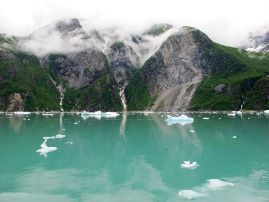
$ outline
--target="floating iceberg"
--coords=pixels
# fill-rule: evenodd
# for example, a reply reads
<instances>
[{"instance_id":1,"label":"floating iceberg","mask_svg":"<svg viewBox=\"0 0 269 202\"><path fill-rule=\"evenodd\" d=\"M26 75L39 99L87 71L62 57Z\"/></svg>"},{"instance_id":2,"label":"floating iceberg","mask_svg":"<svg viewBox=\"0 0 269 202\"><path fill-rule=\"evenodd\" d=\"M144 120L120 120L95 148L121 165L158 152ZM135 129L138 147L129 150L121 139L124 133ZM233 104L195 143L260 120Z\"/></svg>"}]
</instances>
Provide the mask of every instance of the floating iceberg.
<instances>
[{"instance_id":1,"label":"floating iceberg","mask_svg":"<svg viewBox=\"0 0 269 202\"><path fill-rule=\"evenodd\" d=\"M189 161L183 161L182 165L181 163L181 168L191 169L195 169L199 166L196 161L192 162L192 163Z\"/></svg>"},{"instance_id":2,"label":"floating iceberg","mask_svg":"<svg viewBox=\"0 0 269 202\"><path fill-rule=\"evenodd\" d=\"M175 117L168 115L167 116L166 123L167 121L168 125L170 125L178 123L182 125L189 124L189 123L193 123L194 119L183 114L184 115L181 115L177 117Z\"/></svg>"},{"instance_id":3,"label":"floating iceberg","mask_svg":"<svg viewBox=\"0 0 269 202\"><path fill-rule=\"evenodd\" d=\"M269 115L269 110L265 110L264 113L264 114Z\"/></svg>"},{"instance_id":4,"label":"floating iceberg","mask_svg":"<svg viewBox=\"0 0 269 202\"><path fill-rule=\"evenodd\" d=\"M202 197L204 197L207 195L203 193L199 193L195 191L191 190L182 190L180 191L179 191L178 195L182 197L190 200Z\"/></svg>"},{"instance_id":5,"label":"floating iceberg","mask_svg":"<svg viewBox=\"0 0 269 202\"><path fill-rule=\"evenodd\" d=\"M209 118L207 117L202 118L205 120L209 120Z\"/></svg>"},{"instance_id":6,"label":"floating iceberg","mask_svg":"<svg viewBox=\"0 0 269 202\"><path fill-rule=\"evenodd\" d=\"M188 131L191 133L195 133L195 131L193 130Z\"/></svg>"},{"instance_id":7,"label":"floating iceberg","mask_svg":"<svg viewBox=\"0 0 269 202\"><path fill-rule=\"evenodd\" d=\"M29 115L32 113L30 112L17 111L13 113L15 114L13 115L20 116L24 116Z\"/></svg>"},{"instance_id":8,"label":"floating iceberg","mask_svg":"<svg viewBox=\"0 0 269 202\"><path fill-rule=\"evenodd\" d=\"M84 120L88 118L92 118L101 119L102 117L107 118L113 118L118 116L120 115L116 112L103 112L99 111L93 112L87 112L85 111L81 113L81 116Z\"/></svg>"},{"instance_id":9,"label":"floating iceberg","mask_svg":"<svg viewBox=\"0 0 269 202\"><path fill-rule=\"evenodd\" d=\"M236 115L235 112L231 112L231 113L226 114L229 116L235 116Z\"/></svg>"},{"instance_id":10,"label":"floating iceberg","mask_svg":"<svg viewBox=\"0 0 269 202\"><path fill-rule=\"evenodd\" d=\"M42 113L42 116L53 116L55 114L49 113L45 112L47 113Z\"/></svg>"},{"instance_id":11,"label":"floating iceberg","mask_svg":"<svg viewBox=\"0 0 269 202\"><path fill-rule=\"evenodd\" d=\"M235 139L238 137L236 136L231 137L234 139Z\"/></svg>"},{"instance_id":12,"label":"floating iceberg","mask_svg":"<svg viewBox=\"0 0 269 202\"><path fill-rule=\"evenodd\" d=\"M51 137L43 137L44 140L51 139L55 139L57 137L53 136L49 136Z\"/></svg>"},{"instance_id":13,"label":"floating iceberg","mask_svg":"<svg viewBox=\"0 0 269 202\"><path fill-rule=\"evenodd\" d=\"M71 142L67 142L64 144L73 144L72 140Z\"/></svg>"},{"instance_id":14,"label":"floating iceberg","mask_svg":"<svg viewBox=\"0 0 269 202\"><path fill-rule=\"evenodd\" d=\"M206 185L207 188L211 190L216 190L231 186L234 186L234 183L228 182L218 179L211 179L207 180L208 183Z\"/></svg>"},{"instance_id":15,"label":"floating iceberg","mask_svg":"<svg viewBox=\"0 0 269 202\"><path fill-rule=\"evenodd\" d=\"M60 139L65 137L65 135L59 134L58 133L55 137L55 138Z\"/></svg>"},{"instance_id":16,"label":"floating iceberg","mask_svg":"<svg viewBox=\"0 0 269 202\"><path fill-rule=\"evenodd\" d=\"M116 117L120 115L116 112L105 112L101 114L101 117L110 118Z\"/></svg>"},{"instance_id":17,"label":"floating iceberg","mask_svg":"<svg viewBox=\"0 0 269 202\"><path fill-rule=\"evenodd\" d=\"M41 148L35 151L37 152L41 153L39 154L45 156L47 159L47 153L57 150L57 147L48 147L46 144L46 143L48 139L44 139L46 140L40 145Z\"/></svg>"}]
</instances>

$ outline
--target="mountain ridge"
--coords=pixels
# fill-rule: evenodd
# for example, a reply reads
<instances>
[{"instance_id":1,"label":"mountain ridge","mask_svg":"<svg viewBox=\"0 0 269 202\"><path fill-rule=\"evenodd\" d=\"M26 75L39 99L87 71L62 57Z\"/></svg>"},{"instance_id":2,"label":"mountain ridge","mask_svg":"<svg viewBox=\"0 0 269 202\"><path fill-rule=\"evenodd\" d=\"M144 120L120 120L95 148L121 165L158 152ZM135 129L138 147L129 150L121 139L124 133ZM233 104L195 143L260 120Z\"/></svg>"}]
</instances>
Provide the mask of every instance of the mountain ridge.
<instances>
[{"instance_id":1,"label":"mountain ridge","mask_svg":"<svg viewBox=\"0 0 269 202\"><path fill-rule=\"evenodd\" d=\"M120 30L90 30L86 31L77 19L73 19L65 21L61 21L37 31L28 37L20 38L9 38L0 34L0 84L2 88L0 92L0 110L57 110L61 109L66 110L110 110L117 111L126 110L124 106L126 96L127 110L180 111L190 110L236 110L244 101L248 109L264 109L269 108L267 86L269 70L269 58L267 53L255 53L220 45L214 42L205 34L196 28L190 27L175 28L171 25L163 23L154 26L143 33L124 33ZM30 107L23 91L19 87L12 87L8 93L9 86L16 86L16 82L12 78L8 68L7 61L21 67L16 69L16 74L28 66L31 70L32 64L23 62L19 65L12 61L19 61L19 54L29 55L37 61L36 66L47 80L48 89L54 88L54 95L53 102L55 107L51 107L49 101L30 87L25 89L26 95L30 92L41 100L45 99L45 105L41 105L37 101ZM256 105L249 103L254 100L260 101ZM21 85L29 85L29 81L23 81ZM15 101L19 107L10 107ZM33 72L26 72L27 76L31 76ZM51 40L56 43L45 43ZM261 85L265 88L261 91Z\"/></svg>"}]
</instances>

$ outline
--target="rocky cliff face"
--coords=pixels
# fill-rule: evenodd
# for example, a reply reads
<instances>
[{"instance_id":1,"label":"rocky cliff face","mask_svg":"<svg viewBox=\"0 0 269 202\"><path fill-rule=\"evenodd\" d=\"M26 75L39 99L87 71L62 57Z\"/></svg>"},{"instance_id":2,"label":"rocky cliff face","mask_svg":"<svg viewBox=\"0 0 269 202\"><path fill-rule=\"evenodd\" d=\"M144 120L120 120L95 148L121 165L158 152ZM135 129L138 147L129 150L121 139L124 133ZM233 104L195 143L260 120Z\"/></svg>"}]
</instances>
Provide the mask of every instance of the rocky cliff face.
<instances>
[{"instance_id":1,"label":"rocky cliff face","mask_svg":"<svg viewBox=\"0 0 269 202\"><path fill-rule=\"evenodd\" d=\"M203 45L198 43L196 39L197 33L199 31L192 28L184 28L178 32L172 35L165 41L157 52L146 62L142 68L141 78L141 82L146 83L147 87L149 90L149 96L154 98L154 100L149 107L153 110L164 111L169 111L186 110L193 95L200 82L201 82L207 66L204 64L202 46L207 46L211 41L206 36L202 36L198 39L202 40ZM130 105L136 100L134 96L139 96L132 93L129 93L128 101ZM130 86L126 88L130 91ZM132 83L129 85L136 85Z\"/></svg>"},{"instance_id":2,"label":"rocky cliff face","mask_svg":"<svg viewBox=\"0 0 269 202\"><path fill-rule=\"evenodd\" d=\"M135 110L174 111L192 109L233 110L238 108L244 100L248 109L269 107L267 89L269 69L269 58L265 53L262 58L257 54L244 51L214 43L203 33L195 28L187 27L177 29L168 24L159 24L154 26L142 33L124 33L120 30L109 29L107 30L85 29L76 18L71 20L61 21L51 26L47 26L25 38L10 38L0 35L0 110L85 110L92 111L96 110L117 111L124 109ZM266 37L259 41L266 42ZM260 104L252 104L253 100Z\"/></svg>"},{"instance_id":3,"label":"rocky cliff face","mask_svg":"<svg viewBox=\"0 0 269 202\"><path fill-rule=\"evenodd\" d=\"M111 46L107 52L107 56L109 61L110 66L113 72L114 77L119 87L120 88L121 88L127 84L132 76L133 71L137 68L139 68L139 58L138 56L132 48L132 47L127 45L122 42L115 42L115 43L111 45Z\"/></svg>"}]
</instances>

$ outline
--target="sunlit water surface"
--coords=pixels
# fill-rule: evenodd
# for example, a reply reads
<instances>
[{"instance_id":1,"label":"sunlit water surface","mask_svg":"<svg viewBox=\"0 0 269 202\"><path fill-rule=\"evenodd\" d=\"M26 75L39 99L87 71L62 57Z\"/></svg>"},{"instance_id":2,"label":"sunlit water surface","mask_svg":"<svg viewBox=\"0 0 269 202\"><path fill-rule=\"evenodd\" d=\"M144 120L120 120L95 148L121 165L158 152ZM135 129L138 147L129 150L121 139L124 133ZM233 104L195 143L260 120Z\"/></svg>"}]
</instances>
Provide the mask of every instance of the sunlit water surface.
<instances>
[{"instance_id":1,"label":"sunlit water surface","mask_svg":"<svg viewBox=\"0 0 269 202\"><path fill-rule=\"evenodd\" d=\"M165 114L122 114L116 118L104 118L100 119L90 118L83 120L80 115L58 114L51 117L46 117L39 115L31 115L27 117L19 117L0 115L0 202L27 202L66 202L73 201L82 202L86 201L101 202L143 202L188 201L188 197L197 201L216 202L232 201L241 202L262 202L269 201L269 117L246 114L242 116L229 117L225 114L188 114L195 119L192 124L181 125L179 124L167 125ZM48 147L57 147L56 151L41 155L37 151L43 141L43 136L54 136L62 133L66 138L50 139L46 143ZM208 184L208 179L217 179L233 184L233 186L213 187ZM185 169L180 166L184 160L195 161L200 165L195 169ZM187 196L177 195L181 190L188 190ZM208 121L202 118L209 117Z\"/></svg>"}]
</instances>

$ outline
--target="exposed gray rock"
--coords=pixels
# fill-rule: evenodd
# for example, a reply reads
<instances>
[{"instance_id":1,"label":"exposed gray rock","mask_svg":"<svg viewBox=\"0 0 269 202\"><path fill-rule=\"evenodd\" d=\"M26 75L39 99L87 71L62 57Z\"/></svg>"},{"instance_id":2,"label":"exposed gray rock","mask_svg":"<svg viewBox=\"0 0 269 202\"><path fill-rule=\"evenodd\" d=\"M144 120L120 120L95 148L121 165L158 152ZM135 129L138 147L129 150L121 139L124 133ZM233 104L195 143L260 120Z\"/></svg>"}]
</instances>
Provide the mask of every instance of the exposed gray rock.
<instances>
[{"instance_id":1,"label":"exposed gray rock","mask_svg":"<svg viewBox=\"0 0 269 202\"><path fill-rule=\"evenodd\" d=\"M73 87L78 89L84 87L88 85L101 75L105 71L107 71L107 65L108 67L106 56L102 52L97 50L90 49L76 53L70 53L66 55L53 55L47 56L41 60L42 62L47 69L57 75L61 79L67 82L68 87Z\"/></svg>"},{"instance_id":2,"label":"exposed gray rock","mask_svg":"<svg viewBox=\"0 0 269 202\"><path fill-rule=\"evenodd\" d=\"M144 66L145 80L149 87L151 96L156 98L151 110L166 111L186 110L195 91L203 77L203 73L206 68L206 64L202 61L203 55L201 49L200 51L199 43L196 42L196 35L202 33L192 28L186 27L178 33L172 35L168 38L154 55L154 56L147 61ZM207 37L202 35L203 41L203 46L212 42Z\"/></svg>"},{"instance_id":3,"label":"exposed gray rock","mask_svg":"<svg viewBox=\"0 0 269 202\"><path fill-rule=\"evenodd\" d=\"M110 66L112 69L114 76L115 79L120 88L124 86L128 82L132 75L132 73L134 69L139 67L139 58L132 48L132 47L127 45L122 42L115 42L110 48L107 52L107 56L109 61Z\"/></svg>"},{"instance_id":4,"label":"exposed gray rock","mask_svg":"<svg viewBox=\"0 0 269 202\"><path fill-rule=\"evenodd\" d=\"M9 101L7 106L7 110L5 111L24 111L24 102L22 97L20 93L14 93L9 96Z\"/></svg>"},{"instance_id":5,"label":"exposed gray rock","mask_svg":"<svg viewBox=\"0 0 269 202\"><path fill-rule=\"evenodd\" d=\"M224 92L224 91L226 87L226 85L222 84L217 85L214 89L217 93L221 93Z\"/></svg>"}]
</instances>

